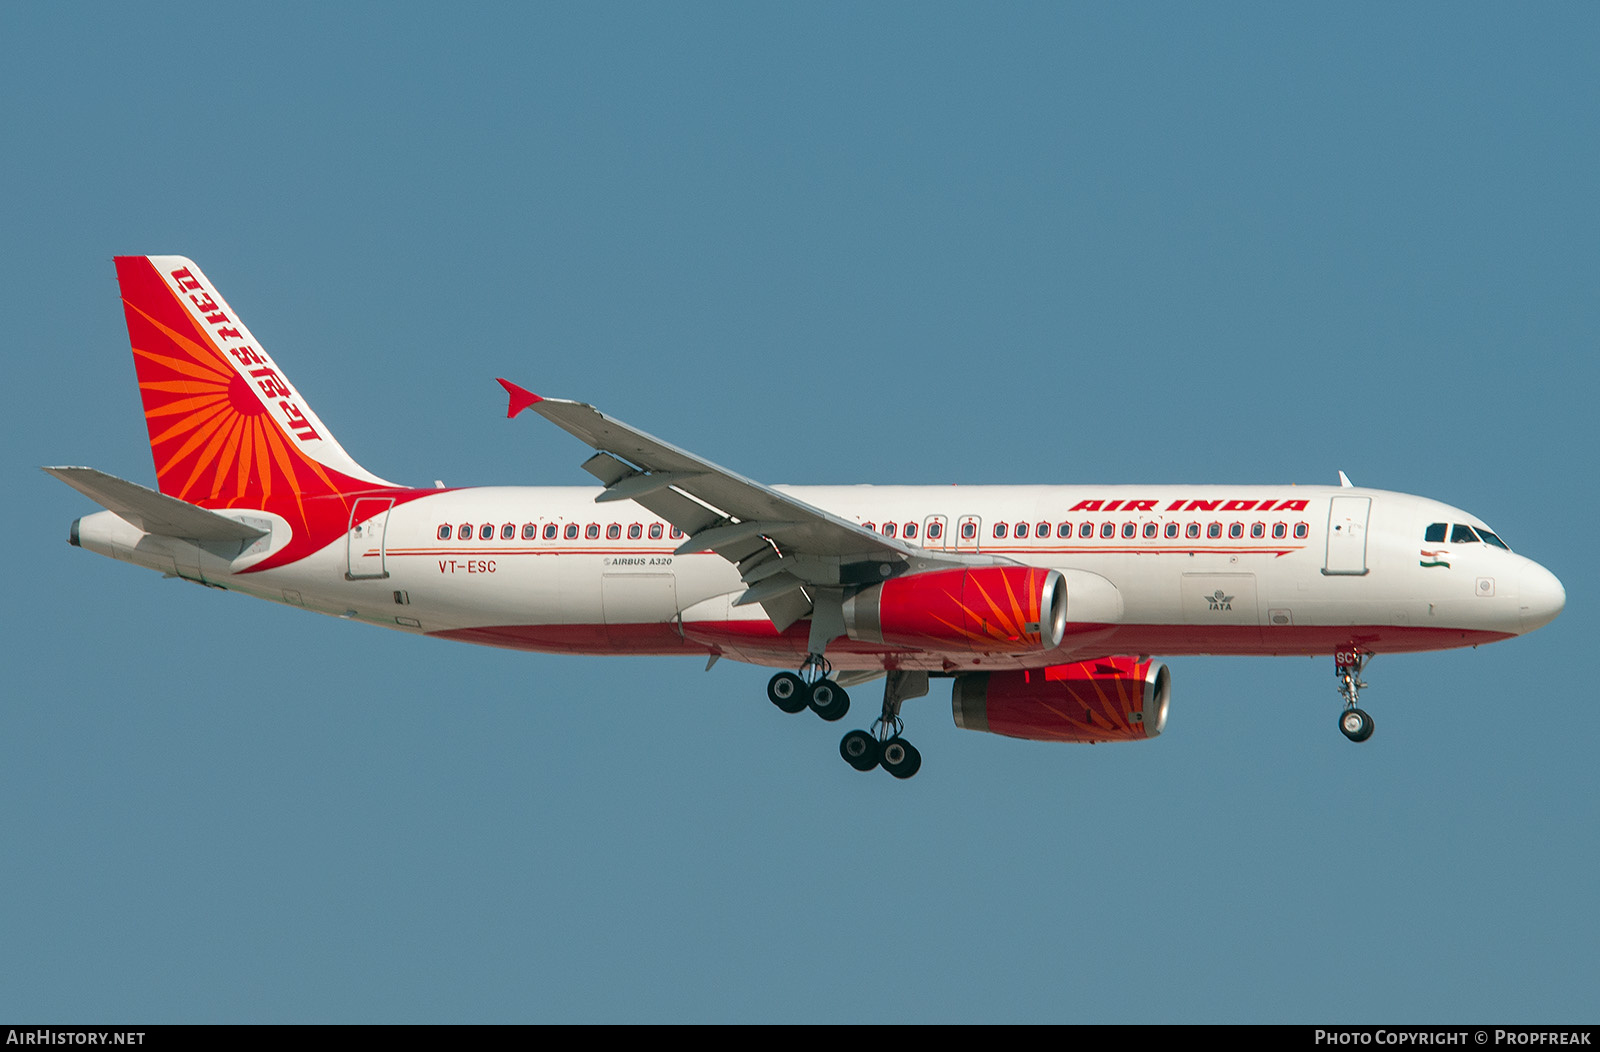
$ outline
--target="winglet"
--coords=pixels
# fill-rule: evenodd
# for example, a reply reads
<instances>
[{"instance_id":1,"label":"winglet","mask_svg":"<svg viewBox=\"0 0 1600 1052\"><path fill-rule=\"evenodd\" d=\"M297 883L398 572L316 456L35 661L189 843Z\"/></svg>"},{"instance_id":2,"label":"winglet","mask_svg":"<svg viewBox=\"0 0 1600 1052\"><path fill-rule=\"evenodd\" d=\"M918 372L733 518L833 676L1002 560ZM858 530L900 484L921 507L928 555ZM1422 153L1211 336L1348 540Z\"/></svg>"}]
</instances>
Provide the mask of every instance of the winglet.
<instances>
[{"instance_id":1,"label":"winglet","mask_svg":"<svg viewBox=\"0 0 1600 1052\"><path fill-rule=\"evenodd\" d=\"M1343 488L1352 488L1355 486L1341 469L1338 473L1340 485Z\"/></svg>"},{"instance_id":2,"label":"winglet","mask_svg":"<svg viewBox=\"0 0 1600 1052\"><path fill-rule=\"evenodd\" d=\"M509 397L507 418L513 418L524 409L543 400L541 397L503 378L498 378L497 382L504 388Z\"/></svg>"}]
</instances>

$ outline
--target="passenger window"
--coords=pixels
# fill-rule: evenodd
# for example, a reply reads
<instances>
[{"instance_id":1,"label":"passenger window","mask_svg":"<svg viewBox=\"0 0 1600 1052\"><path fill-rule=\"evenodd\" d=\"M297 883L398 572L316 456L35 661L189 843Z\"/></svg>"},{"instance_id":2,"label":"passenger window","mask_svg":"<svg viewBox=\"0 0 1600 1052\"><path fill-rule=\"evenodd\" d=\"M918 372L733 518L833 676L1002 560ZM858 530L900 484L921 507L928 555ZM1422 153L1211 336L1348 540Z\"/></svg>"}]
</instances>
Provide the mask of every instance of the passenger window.
<instances>
[{"instance_id":1,"label":"passenger window","mask_svg":"<svg viewBox=\"0 0 1600 1052\"><path fill-rule=\"evenodd\" d=\"M621 538L621 528L620 524L613 523L606 526L606 538L612 540L616 540Z\"/></svg>"},{"instance_id":2,"label":"passenger window","mask_svg":"<svg viewBox=\"0 0 1600 1052\"><path fill-rule=\"evenodd\" d=\"M637 540L642 538L643 530L640 524L629 524L628 531L628 538L631 540Z\"/></svg>"},{"instance_id":3,"label":"passenger window","mask_svg":"<svg viewBox=\"0 0 1600 1052\"><path fill-rule=\"evenodd\" d=\"M536 539L538 531L538 526L534 523L526 523L522 528L522 538L525 540L531 540Z\"/></svg>"},{"instance_id":4,"label":"passenger window","mask_svg":"<svg viewBox=\"0 0 1600 1052\"><path fill-rule=\"evenodd\" d=\"M1029 535L1029 524L1024 523L1017 523L1015 527L1015 537L1019 539L1026 539Z\"/></svg>"},{"instance_id":5,"label":"passenger window","mask_svg":"<svg viewBox=\"0 0 1600 1052\"><path fill-rule=\"evenodd\" d=\"M543 538L546 540L553 540L557 538L559 530L558 526L553 523L545 525L543 529Z\"/></svg>"},{"instance_id":6,"label":"passenger window","mask_svg":"<svg viewBox=\"0 0 1600 1052\"><path fill-rule=\"evenodd\" d=\"M1251 525L1251 537L1257 539L1264 538L1265 534L1265 523L1257 522Z\"/></svg>"},{"instance_id":7,"label":"passenger window","mask_svg":"<svg viewBox=\"0 0 1600 1052\"><path fill-rule=\"evenodd\" d=\"M1006 537L1008 528L1007 524L996 522L993 527L993 536L998 539L1002 539Z\"/></svg>"},{"instance_id":8,"label":"passenger window","mask_svg":"<svg viewBox=\"0 0 1600 1052\"><path fill-rule=\"evenodd\" d=\"M1272 531L1272 536L1277 539L1284 539L1287 535L1287 527L1285 523L1280 522L1273 524Z\"/></svg>"},{"instance_id":9,"label":"passenger window","mask_svg":"<svg viewBox=\"0 0 1600 1052\"><path fill-rule=\"evenodd\" d=\"M1448 524L1440 522L1431 524L1426 527L1424 539L1426 543L1444 543L1446 536Z\"/></svg>"},{"instance_id":10,"label":"passenger window","mask_svg":"<svg viewBox=\"0 0 1600 1052\"><path fill-rule=\"evenodd\" d=\"M907 522L904 526L902 533L904 538L909 539L913 539L917 537L918 533L918 525L914 522Z\"/></svg>"},{"instance_id":11,"label":"passenger window","mask_svg":"<svg viewBox=\"0 0 1600 1052\"><path fill-rule=\"evenodd\" d=\"M458 528L457 535L459 540L468 541L473 540L474 530L473 524L463 523Z\"/></svg>"},{"instance_id":12,"label":"passenger window","mask_svg":"<svg viewBox=\"0 0 1600 1052\"><path fill-rule=\"evenodd\" d=\"M1133 522L1125 522L1122 527L1122 537L1129 539L1134 538L1137 533L1137 524Z\"/></svg>"},{"instance_id":13,"label":"passenger window","mask_svg":"<svg viewBox=\"0 0 1600 1052\"><path fill-rule=\"evenodd\" d=\"M1191 539L1198 539L1201 535L1201 527L1199 523L1191 522L1186 526L1186 536Z\"/></svg>"},{"instance_id":14,"label":"passenger window","mask_svg":"<svg viewBox=\"0 0 1600 1052\"><path fill-rule=\"evenodd\" d=\"M1153 522L1149 522L1144 525L1143 532L1144 537L1152 539L1157 537L1159 532L1159 527L1157 523Z\"/></svg>"},{"instance_id":15,"label":"passenger window","mask_svg":"<svg viewBox=\"0 0 1600 1052\"><path fill-rule=\"evenodd\" d=\"M1111 522L1106 522L1101 525L1100 534L1102 538L1111 538L1115 536L1116 530L1116 525Z\"/></svg>"},{"instance_id":16,"label":"passenger window","mask_svg":"<svg viewBox=\"0 0 1600 1052\"><path fill-rule=\"evenodd\" d=\"M585 526L585 538L591 540L598 539L600 535L600 528L598 524L592 523Z\"/></svg>"},{"instance_id":17,"label":"passenger window","mask_svg":"<svg viewBox=\"0 0 1600 1052\"><path fill-rule=\"evenodd\" d=\"M1221 537L1222 528L1220 523L1214 522L1207 525L1207 537L1213 539Z\"/></svg>"},{"instance_id":18,"label":"passenger window","mask_svg":"<svg viewBox=\"0 0 1600 1052\"><path fill-rule=\"evenodd\" d=\"M566 524L564 535L565 539L570 540L574 540L578 538L579 534L579 526L574 523Z\"/></svg>"},{"instance_id":19,"label":"passenger window","mask_svg":"<svg viewBox=\"0 0 1600 1052\"><path fill-rule=\"evenodd\" d=\"M1057 525L1057 538L1070 538L1073 533L1073 525L1069 522L1063 522Z\"/></svg>"},{"instance_id":20,"label":"passenger window","mask_svg":"<svg viewBox=\"0 0 1600 1052\"><path fill-rule=\"evenodd\" d=\"M1229 537L1233 539L1239 539L1243 537L1244 531L1242 523L1232 523L1229 527Z\"/></svg>"},{"instance_id":21,"label":"passenger window","mask_svg":"<svg viewBox=\"0 0 1600 1052\"><path fill-rule=\"evenodd\" d=\"M869 531L876 531L876 523L872 521L867 521L862 523L863 528Z\"/></svg>"},{"instance_id":22,"label":"passenger window","mask_svg":"<svg viewBox=\"0 0 1600 1052\"><path fill-rule=\"evenodd\" d=\"M1451 544L1476 543L1478 538L1470 526L1462 524L1454 524L1451 533Z\"/></svg>"},{"instance_id":23,"label":"passenger window","mask_svg":"<svg viewBox=\"0 0 1600 1052\"><path fill-rule=\"evenodd\" d=\"M1091 522L1083 522L1079 528L1079 534L1080 538L1092 538L1094 534L1094 524Z\"/></svg>"},{"instance_id":24,"label":"passenger window","mask_svg":"<svg viewBox=\"0 0 1600 1052\"><path fill-rule=\"evenodd\" d=\"M929 524L927 532L929 539L938 541L942 536L942 524L936 521Z\"/></svg>"},{"instance_id":25,"label":"passenger window","mask_svg":"<svg viewBox=\"0 0 1600 1052\"><path fill-rule=\"evenodd\" d=\"M1034 533L1037 538L1048 538L1050 535L1050 524L1047 522L1039 522Z\"/></svg>"},{"instance_id":26,"label":"passenger window","mask_svg":"<svg viewBox=\"0 0 1600 1052\"><path fill-rule=\"evenodd\" d=\"M437 532L437 538L440 540L447 540L451 539L452 533L452 528L450 524L439 525Z\"/></svg>"},{"instance_id":27,"label":"passenger window","mask_svg":"<svg viewBox=\"0 0 1600 1052\"><path fill-rule=\"evenodd\" d=\"M663 535L663 526L659 523L654 523L649 526L649 538L655 540L661 539Z\"/></svg>"},{"instance_id":28,"label":"passenger window","mask_svg":"<svg viewBox=\"0 0 1600 1052\"><path fill-rule=\"evenodd\" d=\"M961 535L963 539L970 540L976 538L977 529L976 524L972 522L964 522L961 526Z\"/></svg>"},{"instance_id":29,"label":"passenger window","mask_svg":"<svg viewBox=\"0 0 1600 1052\"><path fill-rule=\"evenodd\" d=\"M1180 525L1175 522L1170 522L1165 525L1164 534L1165 538L1178 538L1180 531Z\"/></svg>"},{"instance_id":30,"label":"passenger window","mask_svg":"<svg viewBox=\"0 0 1600 1052\"><path fill-rule=\"evenodd\" d=\"M682 530L676 526L672 526L669 532L670 539L680 539L684 536Z\"/></svg>"},{"instance_id":31,"label":"passenger window","mask_svg":"<svg viewBox=\"0 0 1600 1052\"><path fill-rule=\"evenodd\" d=\"M882 535L886 537L892 538L896 536L897 528L897 524L893 522L885 522L882 527Z\"/></svg>"},{"instance_id":32,"label":"passenger window","mask_svg":"<svg viewBox=\"0 0 1600 1052\"><path fill-rule=\"evenodd\" d=\"M1294 536L1298 539L1305 539L1308 535L1308 525L1303 522L1296 524L1294 528Z\"/></svg>"},{"instance_id":33,"label":"passenger window","mask_svg":"<svg viewBox=\"0 0 1600 1052\"><path fill-rule=\"evenodd\" d=\"M479 540L488 540L493 539L495 531L493 524L481 524L479 531Z\"/></svg>"},{"instance_id":34,"label":"passenger window","mask_svg":"<svg viewBox=\"0 0 1600 1052\"><path fill-rule=\"evenodd\" d=\"M516 528L514 524L507 523L502 526L500 535L502 540L511 540L516 538Z\"/></svg>"}]
</instances>

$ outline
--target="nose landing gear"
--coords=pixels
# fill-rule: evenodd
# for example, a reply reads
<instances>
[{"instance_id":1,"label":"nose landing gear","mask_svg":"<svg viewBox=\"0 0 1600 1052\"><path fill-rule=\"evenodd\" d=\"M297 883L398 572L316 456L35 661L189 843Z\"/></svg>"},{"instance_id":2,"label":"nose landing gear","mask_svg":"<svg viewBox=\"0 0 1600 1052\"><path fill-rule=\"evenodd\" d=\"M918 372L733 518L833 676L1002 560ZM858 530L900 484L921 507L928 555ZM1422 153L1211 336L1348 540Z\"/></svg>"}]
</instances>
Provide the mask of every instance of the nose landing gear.
<instances>
[{"instance_id":1,"label":"nose landing gear","mask_svg":"<svg viewBox=\"0 0 1600 1052\"><path fill-rule=\"evenodd\" d=\"M1357 708L1349 708L1342 713L1340 719L1340 728L1343 734L1352 742L1362 742L1371 737L1375 726L1373 719L1364 710Z\"/></svg>"},{"instance_id":2,"label":"nose landing gear","mask_svg":"<svg viewBox=\"0 0 1600 1052\"><path fill-rule=\"evenodd\" d=\"M1361 678L1362 672L1374 654L1351 649L1337 652L1335 658L1339 692L1345 703L1344 711L1340 714L1339 724L1341 732L1352 742L1364 742L1372 736L1375 726L1372 717L1357 705L1360 690L1368 685Z\"/></svg>"}]
</instances>

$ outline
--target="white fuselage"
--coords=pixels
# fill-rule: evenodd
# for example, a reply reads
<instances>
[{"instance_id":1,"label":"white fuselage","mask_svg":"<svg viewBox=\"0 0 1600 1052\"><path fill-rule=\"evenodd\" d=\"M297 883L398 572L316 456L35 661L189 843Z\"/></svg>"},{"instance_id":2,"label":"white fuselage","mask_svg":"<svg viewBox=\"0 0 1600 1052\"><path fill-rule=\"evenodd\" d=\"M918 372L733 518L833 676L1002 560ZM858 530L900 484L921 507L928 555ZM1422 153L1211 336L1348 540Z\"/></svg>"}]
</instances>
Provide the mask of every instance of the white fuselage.
<instances>
[{"instance_id":1,"label":"white fuselage","mask_svg":"<svg viewBox=\"0 0 1600 1052\"><path fill-rule=\"evenodd\" d=\"M1486 541L1450 543L1456 526L1484 529L1478 517L1429 499L1363 488L1302 486L849 486L776 488L815 506L927 549L957 551L1062 571L1067 583L1069 629L1059 649L1037 654L961 655L960 668L1035 667L1108 654L1327 654L1351 645L1374 652L1442 649L1506 638L1548 623L1565 603L1560 583L1540 565ZM106 555L250 595L407 631L525 649L573 653L715 653L761 664L794 667L807 652L804 624L779 633L759 605L733 606L746 587L734 566L714 553L674 555L684 541L666 523L632 502L596 503L597 488L491 487L430 492L401 503L360 502L348 533L297 562L251 571L289 542L287 521L267 512L243 510L223 514L273 526L271 535L249 546L194 543L146 534L109 511L87 516L74 525L78 544ZM949 656L845 640L831 646L827 656L841 669L956 667ZM1426 541L1429 525L1443 523L1446 541Z\"/></svg>"}]
</instances>

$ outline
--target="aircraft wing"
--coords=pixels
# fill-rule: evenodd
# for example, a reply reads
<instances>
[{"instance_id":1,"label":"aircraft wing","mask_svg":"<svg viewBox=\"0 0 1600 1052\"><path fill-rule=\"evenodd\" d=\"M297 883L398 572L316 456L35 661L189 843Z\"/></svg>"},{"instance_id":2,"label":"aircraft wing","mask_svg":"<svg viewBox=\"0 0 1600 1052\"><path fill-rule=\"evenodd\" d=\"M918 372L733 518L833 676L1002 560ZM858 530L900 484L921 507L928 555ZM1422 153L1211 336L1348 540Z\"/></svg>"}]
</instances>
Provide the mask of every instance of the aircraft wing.
<instances>
[{"instance_id":1,"label":"aircraft wing","mask_svg":"<svg viewBox=\"0 0 1600 1052\"><path fill-rule=\"evenodd\" d=\"M599 451L581 465L606 486L596 502L634 500L688 535L678 554L712 551L735 564L748 588L734 605L760 602L780 631L811 611L811 599L804 589L876 582L912 568L965 564L968 560L951 553L932 552L889 538L717 465L612 418L585 403L541 397L500 378L510 398L508 418L530 408Z\"/></svg>"}]
</instances>

